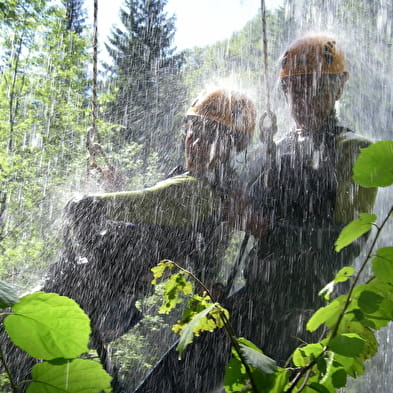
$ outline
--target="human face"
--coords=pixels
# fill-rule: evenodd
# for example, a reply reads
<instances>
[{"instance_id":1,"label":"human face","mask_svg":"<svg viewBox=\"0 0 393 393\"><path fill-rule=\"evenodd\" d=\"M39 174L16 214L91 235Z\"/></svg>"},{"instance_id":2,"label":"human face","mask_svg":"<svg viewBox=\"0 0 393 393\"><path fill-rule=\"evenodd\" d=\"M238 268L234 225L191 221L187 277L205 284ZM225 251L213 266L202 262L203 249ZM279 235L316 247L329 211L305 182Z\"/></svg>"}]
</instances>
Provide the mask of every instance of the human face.
<instances>
[{"instance_id":1,"label":"human face","mask_svg":"<svg viewBox=\"0 0 393 393\"><path fill-rule=\"evenodd\" d=\"M220 164L228 162L231 153L234 149L234 145L230 133L218 128L218 124L210 122L208 123L202 120L188 120L186 127L185 152L185 158L187 170L197 174L205 174L209 171L220 166Z\"/></svg>"},{"instance_id":2,"label":"human face","mask_svg":"<svg viewBox=\"0 0 393 393\"><path fill-rule=\"evenodd\" d=\"M337 75L325 75L310 74L306 75L293 76L283 79L282 84L283 90L286 96L290 108L291 114L298 128L310 131L318 131L324 124L334 108L335 102L341 95L345 79Z\"/></svg>"}]
</instances>

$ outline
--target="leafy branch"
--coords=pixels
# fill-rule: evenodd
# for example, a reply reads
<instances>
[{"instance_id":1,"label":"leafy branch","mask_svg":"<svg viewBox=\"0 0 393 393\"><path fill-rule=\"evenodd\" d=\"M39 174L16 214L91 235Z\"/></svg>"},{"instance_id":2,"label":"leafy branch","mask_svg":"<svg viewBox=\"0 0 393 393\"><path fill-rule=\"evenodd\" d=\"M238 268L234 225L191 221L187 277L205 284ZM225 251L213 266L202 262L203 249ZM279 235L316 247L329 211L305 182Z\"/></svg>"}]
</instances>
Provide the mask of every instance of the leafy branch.
<instances>
[{"instance_id":1,"label":"leafy branch","mask_svg":"<svg viewBox=\"0 0 393 393\"><path fill-rule=\"evenodd\" d=\"M111 377L105 372L100 364L91 360L77 358L88 351L87 346L91 330L89 318L79 306L72 299L53 293L36 292L19 298L11 286L0 281L0 308L10 308L12 312L6 312L1 315L7 315L3 321L5 331L14 345L26 352L26 358L31 357L42 360L31 369L31 380L22 381L17 385L13 379L13 371L17 371L20 361L16 364L5 360L3 348L0 348L0 361L9 379L13 393L18 393L18 387L28 383L26 393L41 393L43 384L47 393L55 393L61 391L68 393L109 392Z\"/></svg>"}]
</instances>

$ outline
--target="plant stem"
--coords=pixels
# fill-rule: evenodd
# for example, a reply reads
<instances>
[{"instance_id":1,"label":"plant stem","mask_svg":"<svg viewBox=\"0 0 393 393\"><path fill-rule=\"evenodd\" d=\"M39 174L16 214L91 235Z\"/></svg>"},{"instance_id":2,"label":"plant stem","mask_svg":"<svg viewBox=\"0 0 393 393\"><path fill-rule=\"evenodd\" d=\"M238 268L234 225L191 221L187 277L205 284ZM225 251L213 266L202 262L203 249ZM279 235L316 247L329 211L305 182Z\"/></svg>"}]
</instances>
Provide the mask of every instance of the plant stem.
<instances>
[{"instance_id":1,"label":"plant stem","mask_svg":"<svg viewBox=\"0 0 393 393\"><path fill-rule=\"evenodd\" d=\"M393 205L380 226L376 226L377 228L377 232L373 240L366 257L354 279L351 286L349 291L342 311L334 327L331 335L329 341L336 336L341 322L351 301L351 296L355 287L359 280L361 274L364 270L367 264L371 257L377 241L379 237L382 230L393 212ZM323 350L319 356L318 356L311 362L297 373L285 393L291 393L302 376L306 374L306 378L297 392L299 393L303 390L306 385L307 376L308 376L311 369L316 363L319 358L328 350L328 344Z\"/></svg>"},{"instance_id":2,"label":"plant stem","mask_svg":"<svg viewBox=\"0 0 393 393\"><path fill-rule=\"evenodd\" d=\"M18 393L17 387L13 380L11 373L8 366L5 361L3 351L1 347L0 348L0 361L3 366L8 378L9 379L12 390L13 393Z\"/></svg>"},{"instance_id":3,"label":"plant stem","mask_svg":"<svg viewBox=\"0 0 393 393\"><path fill-rule=\"evenodd\" d=\"M345 304L343 309L339 316L339 317L331 335L329 341L336 336L341 322L351 301L351 297L354 289L358 282L361 274L365 268L372 255L374 248L382 230L387 222L390 216L393 212L393 205L389 211L382 223L381 226L377 227L377 232L370 247L366 257L364 261L354 279L351 286L347 296Z\"/></svg>"},{"instance_id":4,"label":"plant stem","mask_svg":"<svg viewBox=\"0 0 393 393\"><path fill-rule=\"evenodd\" d=\"M255 382L250 368L243 355L239 344L237 340L236 335L227 317L220 307L217 307L223 320L224 324L224 328L233 346L246 370L246 372L250 380L251 385L252 389L255 393L260 393ZM171 261L177 268L188 275L199 284L208 295L215 304L220 305L216 301L212 295L209 290L203 282L191 272L183 268L176 263Z\"/></svg>"}]
</instances>

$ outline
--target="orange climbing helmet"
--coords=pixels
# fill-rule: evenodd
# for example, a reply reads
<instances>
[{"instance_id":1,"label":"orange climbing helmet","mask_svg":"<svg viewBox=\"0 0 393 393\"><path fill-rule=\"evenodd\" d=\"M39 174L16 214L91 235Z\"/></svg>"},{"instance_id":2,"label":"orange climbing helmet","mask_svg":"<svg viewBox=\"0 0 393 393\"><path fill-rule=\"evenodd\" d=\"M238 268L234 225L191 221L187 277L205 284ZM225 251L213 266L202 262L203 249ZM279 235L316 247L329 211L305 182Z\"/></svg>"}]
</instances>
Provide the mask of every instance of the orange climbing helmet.
<instances>
[{"instance_id":1,"label":"orange climbing helmet","mask_svg":"<svg viewBox=\"0 0 393 393\"><path fill-rule=\"evenodd\" d=\"M186 116L195 116L217 122L231 129L251 136L255 128L256 111L254 103L248 97L241 93L236 91L220 88L210 92L197 98L186 114Z\"/></svg>"},{"instance_id":2,"label":"orange climbing helmet","mask_svg":"<svg viewBox=\"0 0 393 393\"><path fill-rule=\"evenodd\" d=\"M294 41L287 49L281 59L281 69L279 75L280 79L286 78L291 76L313 74L344 74L348 79L348 73L346 67L344 52L337 44L335 39L329 36L323 35L309 35Z\"/></svg>"}]
</instances>

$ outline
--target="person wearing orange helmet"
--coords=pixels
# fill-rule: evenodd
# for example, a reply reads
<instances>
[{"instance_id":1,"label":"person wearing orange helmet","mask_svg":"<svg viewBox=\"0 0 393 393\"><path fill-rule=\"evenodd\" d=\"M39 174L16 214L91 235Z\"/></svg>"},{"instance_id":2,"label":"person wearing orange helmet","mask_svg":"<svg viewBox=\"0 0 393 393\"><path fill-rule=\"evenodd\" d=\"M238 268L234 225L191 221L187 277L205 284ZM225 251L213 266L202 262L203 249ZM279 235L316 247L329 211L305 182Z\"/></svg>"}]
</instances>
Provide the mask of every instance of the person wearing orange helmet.
<instances>
[{"instance_id":1,"label":"person wearing orange helmet","mask_svg":"<svg viewBox=\"0 0 393 393\"><path fill-rule=\"evenodd\" d=\"M281 60L281 68L279 76L283 91L288 101L292 116L298 129L310 132L315 132L328 122L334 122L334 104L341 96L345 82L350 78L347 69L344 54L334 38L323 35L312 35L294 41L285 52Z\"/></svg>"},{"instance_id":2,"label":"person wearing orange helmet","mask_svg":"<svg viewBox=\"0 0 393 393\"><path fill-rule=\"evenodd\" d=\"M53 265L42 290L69 296L78 302L91 318L95 347L102 348L102 343L109 342L122 335L138 322L142 316L135 306L135 301L151 293L151 268L164 259L171 259L190 269L208 285L216 283L225 244L234 228L246 228L246 221L239 211L239 205L244 203L236 174L231 165L231 156L247 148L254 131L256 114L255 105L244 93L226 89L216 89L200 96L187 111L185 121L185 169L181 165L173 170L168 178L151 187L142 190L92 194L70 200L65 209L64 222L65 247L60 261Z\"/></svg>"},{"instance_id":3,"label":"person wearing orange helmet","mask_svg":"<svg viewBox=\"0 0 393 393\"><path fill-rule=\"evenodd\" d=\"M305 36L292 42L281 56L280 83L288 104L295 126L281 139L276 142L276 155L273 166L273 184L266 186L266 175L263 167L258 180L251 187L255 210L269 219L269 230L251 252L245 269L246 289L236 308L240 316L245 303L253 304L251 313L259 316L261 323L254 321L247 326L243 326L241 333L250 338L268 355L283 363L299 343L297 337L307 342L312 338L305 333L305 320L323 303L318 293L343 265L351 263L360 252L360 243L347 248L339 253L334 252L334 244L343 226L357 217L359 212L371 212L377 190L359 187L352 181L352 167L361 148L369 145L370 141L338 123L335 106L349 77L343 51L333 37L321 34Z\"/></svg>"}]
</instances>

